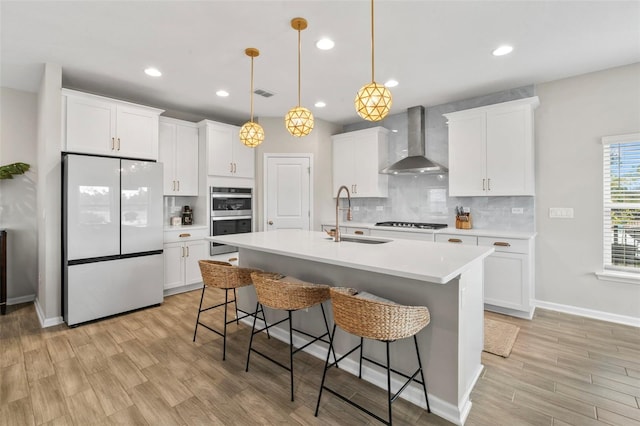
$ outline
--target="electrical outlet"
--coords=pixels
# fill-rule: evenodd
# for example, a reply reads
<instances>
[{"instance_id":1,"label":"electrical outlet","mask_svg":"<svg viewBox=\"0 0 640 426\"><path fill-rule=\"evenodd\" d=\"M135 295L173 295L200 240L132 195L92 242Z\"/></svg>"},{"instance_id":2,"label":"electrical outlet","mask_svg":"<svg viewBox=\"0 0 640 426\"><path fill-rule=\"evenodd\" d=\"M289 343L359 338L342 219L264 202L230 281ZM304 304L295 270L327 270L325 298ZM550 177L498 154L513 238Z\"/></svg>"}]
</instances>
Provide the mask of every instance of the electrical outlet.
<instances>
[{"instance_id":1,"label":"electrical outlet","mask_svg":"<svg viewBox=\"0 0 640 426\"><path fill-rule=\"evenodd\" d=\"M523 208L517 208L515 207L511 209L511 213L514 214L519 214L519 215L523 214Z\"/></svg>"},{"instance_id":2,"label":"electrical outlet","mask_svg":"<svg viewBox=\"0 0 640 426\"><path fill-rule=\"evenodd\" d=\"M355 211L359 211L359 206L356 206L352 207L352 210Z\"/></svg>"},{"instance_id":3,"label":"electrical outlet","mask_svg":"<svg viewBox=\"0 0 640 426\"><path fill-rule=\"evenodd\" d=\"M382 206L376 206L376 211L383 211L384 209L384 207Z\"/></svg>"},{"instance_id":4,"label":"electrical outlet","mask_svg":"<svg viewBox=\"0 0 640 426\"><path fill-rule=\"evenodd\" d=\"M573 208L550 208L549 211L549 217L552 218L558 218L569 219L574 217L574 212Z\"/></svg>"}]
</instances>

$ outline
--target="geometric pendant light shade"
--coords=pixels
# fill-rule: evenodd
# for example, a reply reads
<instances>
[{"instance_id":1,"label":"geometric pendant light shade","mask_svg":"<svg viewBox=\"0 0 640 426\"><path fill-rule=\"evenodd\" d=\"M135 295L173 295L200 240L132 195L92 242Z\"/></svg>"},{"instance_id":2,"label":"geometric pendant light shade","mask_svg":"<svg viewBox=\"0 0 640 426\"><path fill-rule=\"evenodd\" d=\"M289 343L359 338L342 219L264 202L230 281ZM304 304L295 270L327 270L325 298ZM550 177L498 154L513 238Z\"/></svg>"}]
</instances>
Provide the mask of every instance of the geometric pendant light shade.
<instances>
[{"instance_id":1,"label":"geometric pendant light shade","mask_svg":"<svg viewBox=\"0 0 640 426\"><path fill-rule=\"evenodd\" d=\"M307 135L313 130L314 124L314 117L310 110L300 105L301 94L300 96L301 62L300 58L301 52L301 41L300 32L307 28L307 21L303 18L294 18L291 22L292 28L298 31L298 102L297 106L289 110L285 116L285 125L290 134L297 137L302 137Z\"/></svg>"},{"instance_id":2,"label":"geometric pendant light shade","mask_svg":"<svg viewBox=\"0 0 640 426\"><path fill-rule=\"evenodd\" d=\"M389 113L392 103L392 95L388 88L381 84L375 83L374 72L374 54L375 50L374 45L374 7L373 0L371 0L371 83L365 85L359 90L354 101L356 112L364 119L370 121L380 121Z\"/></svg>"},{"instance_id":3,"label":"geometric pendant light shade","mask_svg":"<svg viewBox=\"0 0 640 426\"><path fill-rule=\"evenodd\" d=\"M250 104L251 116L250 121L246 122L241 128L239 132L239 136L242 143L247 146L253 148L257 146L263 142L265 136L263 128L257 123L253 122L253 94L254 90L253 85L253 66L254 58L259 56L259 50L255 48L245 48L245 54L251 58L251 73L250 96Z\"/></svg>"}]
</instances>

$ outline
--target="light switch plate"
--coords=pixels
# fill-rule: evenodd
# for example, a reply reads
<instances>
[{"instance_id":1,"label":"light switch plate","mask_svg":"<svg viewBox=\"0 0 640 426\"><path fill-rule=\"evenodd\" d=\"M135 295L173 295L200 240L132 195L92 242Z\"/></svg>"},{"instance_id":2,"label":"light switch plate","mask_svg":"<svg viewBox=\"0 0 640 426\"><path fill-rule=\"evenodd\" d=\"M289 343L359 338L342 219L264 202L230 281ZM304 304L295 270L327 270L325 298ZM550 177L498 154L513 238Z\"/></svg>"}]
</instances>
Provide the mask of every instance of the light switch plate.
<instances>
[{"instance_id":1,"label":"light switch plate","mask_svg":"<svg viewBox=\"0 0 640 426\"><path fill-rule=\"evenodd\" d=\"M514 207L511 209L511 213L514 214L523 214L523 208L518 208Z\"/></svg>"},{"instance_id":2,"label":"light switch plate","mask_svg":"<svg viewBox=\"0 0 640 426\"><path fill-rule=\"evenodd\" d=\"M566 219L573 218L574 216L574 209L572 208L550 208L549 211L549 217L552 218L561 218Z\"/></svg>"}]
</instances>

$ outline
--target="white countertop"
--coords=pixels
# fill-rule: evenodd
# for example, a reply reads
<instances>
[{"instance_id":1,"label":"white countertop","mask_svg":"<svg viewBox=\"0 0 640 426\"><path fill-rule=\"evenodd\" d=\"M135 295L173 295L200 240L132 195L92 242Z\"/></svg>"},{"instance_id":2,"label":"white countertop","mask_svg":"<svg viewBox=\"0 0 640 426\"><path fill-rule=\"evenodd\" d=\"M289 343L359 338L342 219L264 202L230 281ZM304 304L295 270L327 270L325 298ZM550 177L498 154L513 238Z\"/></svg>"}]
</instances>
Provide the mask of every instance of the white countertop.
<instances>
[{"instance_id":1,"label":"white countertop","mask_svg":"<svg viewBox=\"0 0 640 426\"><path fill-rule=\"evenodd\" d=\"M491 247L467 245L455 245L444 243L398 239L381 244L367 244L343 241L336 243L323 232L295 230L278 230L267 232L259 232L210 237L204 239L248 249L353 268L424 281L445 284L466 270L467 266L474 261L488 256L495 250ZM360 239L382 239L370 237L356 237Z\"/></svg>"},{"instance_id":2,"label":"white countertop","mask_svg":"<svg viewBox=\"0 0 640 426\"><path fill-rule=\"evenodd\" d=\"M377 226L373 223L364 223L348 221L340 221L340 227L350 227L381 230L404 232L432 234L446 234L465 235L487 237L512 238L517 239L529 239L533 238L538 234L535 232L528 232L505 230L483 229L458 229L454 227L450 227L438 229L424 229L381 226ZM331 226L335 228L335 223L327 222L322 221L322 226Z\"/></svg>"}]
</instances>

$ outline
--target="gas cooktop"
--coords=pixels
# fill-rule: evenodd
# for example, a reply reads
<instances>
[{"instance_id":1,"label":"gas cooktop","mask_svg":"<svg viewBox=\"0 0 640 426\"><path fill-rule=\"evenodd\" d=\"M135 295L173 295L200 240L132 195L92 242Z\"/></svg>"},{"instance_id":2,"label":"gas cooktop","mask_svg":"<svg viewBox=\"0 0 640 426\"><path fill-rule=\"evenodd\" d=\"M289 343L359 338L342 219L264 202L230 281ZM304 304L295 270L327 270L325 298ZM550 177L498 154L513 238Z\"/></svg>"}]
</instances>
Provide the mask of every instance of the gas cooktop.
<instances>
[{"instance_id":1,"label":"gas cooktop","mask_svg":"<svg viewBox=\"0 0 640 426\"><path fill-rule=\"evenodd\" d=\"M405 222L395 221L388 221L384 222L379 222L374 225L377 226L381 226L394 227L405 228L428 229L437 229L446 228L448 224L428 223Z\"/></svg>"}]
</instances>

